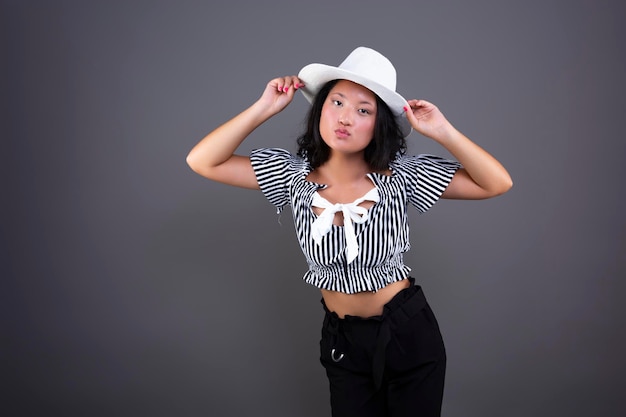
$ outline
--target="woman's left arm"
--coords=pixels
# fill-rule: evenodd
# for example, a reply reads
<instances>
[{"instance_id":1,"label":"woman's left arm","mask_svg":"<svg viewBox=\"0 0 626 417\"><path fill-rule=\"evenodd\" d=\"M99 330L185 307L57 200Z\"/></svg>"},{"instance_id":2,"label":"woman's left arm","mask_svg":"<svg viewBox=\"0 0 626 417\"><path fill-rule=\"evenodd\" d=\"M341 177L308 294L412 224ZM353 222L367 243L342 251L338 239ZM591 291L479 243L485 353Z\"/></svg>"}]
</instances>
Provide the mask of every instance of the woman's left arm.
<instances>
[{"instance_id":1,"label":"woman's left arm","mask_svg":"<svg viewBox=\"0 0 626 417\"><path fill-rule=\"evenodd\" d=\"M509 174L499 161L456 129L445 117L435 105L424 100L408 100L410 108L405 109L407 118L414 129L421 134L434 140L444 147L464 166L457 171L441 198L456 199L484 199L500 195L508 191L512 186L512 180Z\"/></svg>"}]
</instances>

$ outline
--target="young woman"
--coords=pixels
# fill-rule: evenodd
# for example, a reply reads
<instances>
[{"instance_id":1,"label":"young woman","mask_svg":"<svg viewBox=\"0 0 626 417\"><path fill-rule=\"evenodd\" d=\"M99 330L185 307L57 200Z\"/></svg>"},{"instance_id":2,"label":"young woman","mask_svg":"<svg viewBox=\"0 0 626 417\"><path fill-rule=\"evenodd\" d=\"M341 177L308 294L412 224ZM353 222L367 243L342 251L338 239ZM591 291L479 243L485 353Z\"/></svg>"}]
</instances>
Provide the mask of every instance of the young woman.
<instances>
[{"instance_id":1,"label":"young woman","mask_svg":"<svg viewBox=\"0 0 626 417\"><path fill-rule=\"evenodd\" d=\"M333 416L439 416L441 411L446 355L438 325L420 287L403 261L403 255L409 248L408 205L424 213L440 198L483 199L503 194L513 185L509 174L497 160L453 127L435 105L423 100L406 100L395 91L396 70L386 57L369 48L358 47L338 67L310 63L298 75L275 78L268 83L261 97L247 109L206 136L189 153L187 162L194 171L209 179L244 188L260 189L279 212L287 205L291 205L297 237L309 267L303 280L320 288L325 314L320 345L321 361L329 378ZM275 148L255 149L250 156L235 155L236 149L255 128L284 109L292 100L299 89L311 103L306 132L298 139L298 154ZM455 157L453 161L430 155L407 156L405 139L412 129L440 144Z\"/></svg>"}]
</instances>

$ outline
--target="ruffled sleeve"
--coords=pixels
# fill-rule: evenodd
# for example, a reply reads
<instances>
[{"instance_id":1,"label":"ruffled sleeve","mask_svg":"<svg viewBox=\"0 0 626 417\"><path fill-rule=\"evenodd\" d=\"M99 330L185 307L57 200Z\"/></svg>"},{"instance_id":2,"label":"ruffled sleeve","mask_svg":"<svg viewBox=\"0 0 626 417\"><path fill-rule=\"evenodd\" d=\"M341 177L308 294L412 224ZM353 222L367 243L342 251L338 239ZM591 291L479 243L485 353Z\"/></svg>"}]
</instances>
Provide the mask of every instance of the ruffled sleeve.
<instances>
[{"instance_id":1,"label":"ruffled sleeve","mask_svg":"<svg viewBox=\"0 0 626 417\"><path fill-rule=\"evenodd\" d=\"M289 187L295 176L299 174L306 175L307 169L307 163L303 158L293 155L288 150L277 148L262 148L251 151L250 160L261 190L271 204L277 208L277 212L281 212L284 207L290 203Z\"/></svg>"},{"instance_id":2,"label":"ruffled sleeve","mask_svg":"<svg viewBox=\"0 0 626 417\"><path fill-rule=\"evenodd\" d=\"M457 170L462 167L460 163L433 155L424 154L416 156L399 156L391 165L392 169L404 179L408 200L418 211L423 213L427 211L437 202L449 184Z\"/></svg>"}]
</instances>

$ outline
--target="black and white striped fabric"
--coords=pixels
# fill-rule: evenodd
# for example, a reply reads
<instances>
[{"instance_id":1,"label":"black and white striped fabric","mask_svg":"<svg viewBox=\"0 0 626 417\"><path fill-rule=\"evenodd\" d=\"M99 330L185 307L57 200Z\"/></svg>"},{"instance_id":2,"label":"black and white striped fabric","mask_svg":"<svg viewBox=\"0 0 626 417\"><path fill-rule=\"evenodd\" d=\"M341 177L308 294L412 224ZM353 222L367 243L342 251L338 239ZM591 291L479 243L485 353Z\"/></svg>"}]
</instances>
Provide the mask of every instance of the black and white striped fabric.
<instances>
[{"instance_id":1,"label":"black and white striped fabric","mask_svg":"<svg viewBox=\"0 0 626 417\"><path fill-rule=\"evenodd\" d=\"M343 227L334 225L318 245L311 237L311 225L317 217L311 207L314 192L326 185L306 181L311 168L307 160L292 154L286 150L277 148L262 148L251 151L250 159L262 192L280 213L286 205L291 205L297 238L309 267L303 278L306 282L319 288L351 294L366 291L377 291L391 283L408 278L411 269L403 263L403 254L410 249L407 209L409 203L420 212L426 212L439 198L461 165L457 162L431 155L399 156L390 165L391 175L373 173L367 174L379 192L380 200L371 207L369 217L364 223L354 224L359 251L355 261L348 263L346 259L346 243Z\"/></svg>"}]
</instances>

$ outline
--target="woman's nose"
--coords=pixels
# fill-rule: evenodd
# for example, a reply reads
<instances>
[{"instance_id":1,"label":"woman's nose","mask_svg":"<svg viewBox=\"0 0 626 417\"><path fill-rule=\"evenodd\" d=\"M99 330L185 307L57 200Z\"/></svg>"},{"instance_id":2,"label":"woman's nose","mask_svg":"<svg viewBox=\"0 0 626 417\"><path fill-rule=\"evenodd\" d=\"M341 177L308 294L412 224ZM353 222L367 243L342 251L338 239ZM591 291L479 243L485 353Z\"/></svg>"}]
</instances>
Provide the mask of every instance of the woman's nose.
<instances>
[{"instance_id":1,"label":"woman's nose","mask_svg":"<svg viewBox=\"0 0 626 417\"><path fill-rule=\"evenodd\" d=\"M349 114L348 115L347 111L342 111L339 115L339 123L343 125L349 125L351 124L351 120Z\"/></svg>"}]
</instances>

